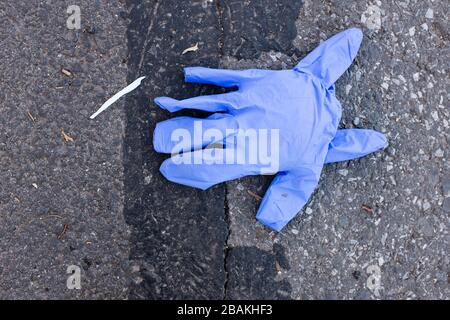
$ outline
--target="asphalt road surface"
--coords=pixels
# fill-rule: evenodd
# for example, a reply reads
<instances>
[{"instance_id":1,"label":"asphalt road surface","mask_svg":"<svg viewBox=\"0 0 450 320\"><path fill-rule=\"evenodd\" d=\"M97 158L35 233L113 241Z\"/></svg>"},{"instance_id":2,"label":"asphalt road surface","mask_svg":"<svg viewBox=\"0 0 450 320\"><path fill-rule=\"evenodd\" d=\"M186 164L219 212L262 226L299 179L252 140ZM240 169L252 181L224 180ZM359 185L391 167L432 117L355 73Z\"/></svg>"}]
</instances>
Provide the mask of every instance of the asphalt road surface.
<instances>
[{"instance_id":1,"label":"asphalt road surface","mask_svg":"<svg viewBox=\"0 0 450 320\"><path fill-rule=\"evenodd\" d=\"M449 135L449 5L444 1L394 1L204 0L16 1L8 0L0 2L0 164L0 299L243 299L450 299L449 236L450 192ZM337 95L343 106L342 128L372 128L386 133L390 146L363 159L326 166L311 201L281 233L270 232L255 220L255 213L271 177L244 178L201 191L167 182L157 170L166 156L153 152L152 132L156 123L174 116L154 106L153 98L164 95L180 98L222 92L220 88L183 83L183 66L279 69L290 68L322 41L348 27L360 27L365 35L357 60L337 83ZM140 76L147 76L141 87L113 105L93 121L88 117L109 97ZM68 29L68 5L79 5L81 29ZM69 266L79 267L81 289L67 287ZM198 43L199 50L182 55L183 50ZM202 117L205 113L185 111L177 113Z\"/></svg>"}]
</instances>

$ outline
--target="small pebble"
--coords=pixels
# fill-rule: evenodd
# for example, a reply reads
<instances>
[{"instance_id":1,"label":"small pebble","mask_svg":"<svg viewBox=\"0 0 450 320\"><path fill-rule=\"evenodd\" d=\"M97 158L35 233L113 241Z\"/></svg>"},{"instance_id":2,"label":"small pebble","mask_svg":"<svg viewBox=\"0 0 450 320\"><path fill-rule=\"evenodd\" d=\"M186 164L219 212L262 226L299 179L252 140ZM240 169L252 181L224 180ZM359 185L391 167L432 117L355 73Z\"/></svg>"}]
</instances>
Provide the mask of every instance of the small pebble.
<instances>
[{"instance_id":1,"label":"small pebble","mask_svg":"<svg viewBox=\"0 0 450 320\"><path fill-rule=\"evenodd\" d=\"M381 242L383 246L385 246L388 235L387 233L384 233L381 239Z\"/></svg>"},{"instance_id":2,"label":"small pebble","mask_svg":"<svg viewBox=\"0 0 450 320\"><path fill-rule=\"evenodd\" d=\"M443 206L443 210L448 213L450 213L450 198L445 198L442 205Z\"/></svg>"},{"instance_id":3,"label":"small pebble","mask_svg":"<svg viewBox=\"0 0 450 320\"><path fill-rule=\"evenodd\" d=\"M377 6L373 5L369 5L366 11L362 14L361 19L361 23L362 23L369 29L377 31L381 28L382 21L381 16L381 9Z\"/></svg>"},{"instance_id":4,"label":"small pebble","mask_svg":"<svg viewBox=\"0 0 450 320\"><path fill-rule=\"evenodd\" d=\"M425 16L425 17L429 19L433 19L434 15L434 13L433 9L429 8L426 13Z\"/></svg>"},{"instance_id":5,"label":"small pebble","mask_svg":"<svg viewBox=\"0 0 450 320\"><path fill-rule=\"evenodd\" d=\"M444 156L444 151L442 149L438 149L435 153L435 156L439 158L445 157Z\"/></svg>"},{"instance_id":6,"label":"small pebble","mask_svg":"<svg viewBox=\"0 0 450 320\"><path fill-rule=\"evenodd\" d=\"M433 111L431 114L432 117L434 121L438 121L439 119L438 113L437 111Z\"/></svg>"},{"instance_id":7,"label":"small pebble","mask_svg":"<svg viewBox=\"0 0 450 320\"><path fill-rule=\"evenodd\" d=\"M144 179L144 183L145 185L149 185L152 179L152 177L150 176L145 176Z\"/></svg>"},{"instance_id":8,"label":"small pebble","mask_svg":"<svg viewBox=\"0 0 450 320\"><path fill-rule=\"evenodd\" d=\"M345 89L347 96L352 88L352 85L348 84Z\"/></svg>"}]
</instances>

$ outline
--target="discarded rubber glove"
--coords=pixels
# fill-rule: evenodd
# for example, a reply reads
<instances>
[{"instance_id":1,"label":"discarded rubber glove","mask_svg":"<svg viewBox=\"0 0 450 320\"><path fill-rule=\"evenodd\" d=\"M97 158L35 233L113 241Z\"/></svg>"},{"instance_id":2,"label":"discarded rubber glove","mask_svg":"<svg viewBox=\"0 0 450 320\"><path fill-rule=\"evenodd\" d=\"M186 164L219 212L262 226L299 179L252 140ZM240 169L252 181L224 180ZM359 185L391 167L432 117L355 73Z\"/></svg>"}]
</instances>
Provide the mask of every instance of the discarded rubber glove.
<instances>
[{"instance_id":1,"label":"discarded rubber glove","mask_svg":"<svg viewBox=\"0 0 450 320\"><path fill-rule=\"evenodd\" d=\"M206 189L216 184L249 175L277 173L258 210L257 219L266 226L279 231L301 210L317 186L324 163L349 160L366 155L384 147L387 141L383 134L371 130L357 129L337 130L341 115L341 105L335 96L334 83L351 64L357 53L363 36L359 29L347 29L324 42L308 55L292 70L275 71L265 70L246 70L242 71L220 70L199 67L185 68L185 81L190 82L212 84L225 87L234 87L238 90L224 94L197 97L179 101L168 97L157 97L154 103L173 113L182 109L196 109L216 113L205 119L179 117L158 123L155 129L153 140L155 150L164 153L172 153L172 157L163 162L159 171L170 181L202 189Z\"/></svg>"}]
</instances>

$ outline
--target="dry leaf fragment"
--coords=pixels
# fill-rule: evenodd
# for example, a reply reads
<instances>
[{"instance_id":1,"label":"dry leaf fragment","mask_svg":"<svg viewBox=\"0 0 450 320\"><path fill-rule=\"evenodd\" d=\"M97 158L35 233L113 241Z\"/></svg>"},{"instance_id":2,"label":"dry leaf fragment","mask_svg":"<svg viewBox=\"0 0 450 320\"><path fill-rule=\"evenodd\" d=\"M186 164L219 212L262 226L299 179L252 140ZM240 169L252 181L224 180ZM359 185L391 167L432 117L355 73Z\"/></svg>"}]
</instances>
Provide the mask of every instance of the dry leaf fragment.
<instances>
[{"instance_id":1,"label":"dry leaf fragment","mask_svg":"<svg viewBox=\"0 0 450 320\"><path fill-rule=\"evenodd\" d=\"M189 52L194 52L198 50L199 50L199 44L198 42L193 46L188 48L183 51L182 54L183 55Z\"/></svg>"},{"instance_id":2,"label":"dry leaf fragment","mask_svg":"<svg viewBox=\"0 0 450 320\"><path fill-rule=\"evenodd\" d=\"M140 86L142 80L145 79L145 76L139 78L134 81L129 85L117 93L105 102L95 113L90 116L90 119L94 119L96 117L105 110L111 105L122 97L122 96L127 94L131 92Z\"/></svg>"},{"instance_id":3,"label":"dry leaf fragment","mask_svg":"<svg viewBox=\"0 0 450 320\"><path fill-rule=\"evenodd\" d=\"M277 273L280 274L282 273L282 269L278 261L275 261L275 265Z\"/></svg>"},{"instance_id":4,"label":"dry leaf fragment","mask_svg":"<svg viewBox=\"0 0 450 320\"><path fill-rule=\"evenodd\" d=\"M62 67L61 71L63 74L69 77L72 77L73 74L72 73L70 70L63 68Z\"/></svg>"},{"instance_id":5,"label":"dry leaf fragment","mask_svg":"<svg viewBox=\"0 0 450 320\"><path fill-rule=\"evenodd\" d=\"M74 139L70 136L65 133L63 129L61 129L61 132L63 136L65 142L74 142Z\"/></svg>"}]
</instances>

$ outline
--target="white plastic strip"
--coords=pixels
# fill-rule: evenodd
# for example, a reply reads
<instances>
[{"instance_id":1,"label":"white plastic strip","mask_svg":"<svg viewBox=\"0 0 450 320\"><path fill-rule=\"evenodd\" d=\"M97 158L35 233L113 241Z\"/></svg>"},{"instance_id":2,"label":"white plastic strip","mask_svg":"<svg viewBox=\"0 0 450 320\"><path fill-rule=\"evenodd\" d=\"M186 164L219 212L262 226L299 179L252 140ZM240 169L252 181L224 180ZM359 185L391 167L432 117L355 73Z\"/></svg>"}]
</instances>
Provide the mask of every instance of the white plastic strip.
<instances>
[{"instance_id":1,"label":"white plastic strip","mask_svg":"<svg viewBox=\"0 0 450 320\"><path fill-rule=\"evenodd\" d=\"M114 103L124 95L129 93L136 89L136 88L140 86L141 82L145 77L140 77L133 82L129 85L117 93L105 102L94 114L90 116L90 119L94 119L96 117L102 112L108 108L108 107Z\"/></svg>"}]
</instances>

